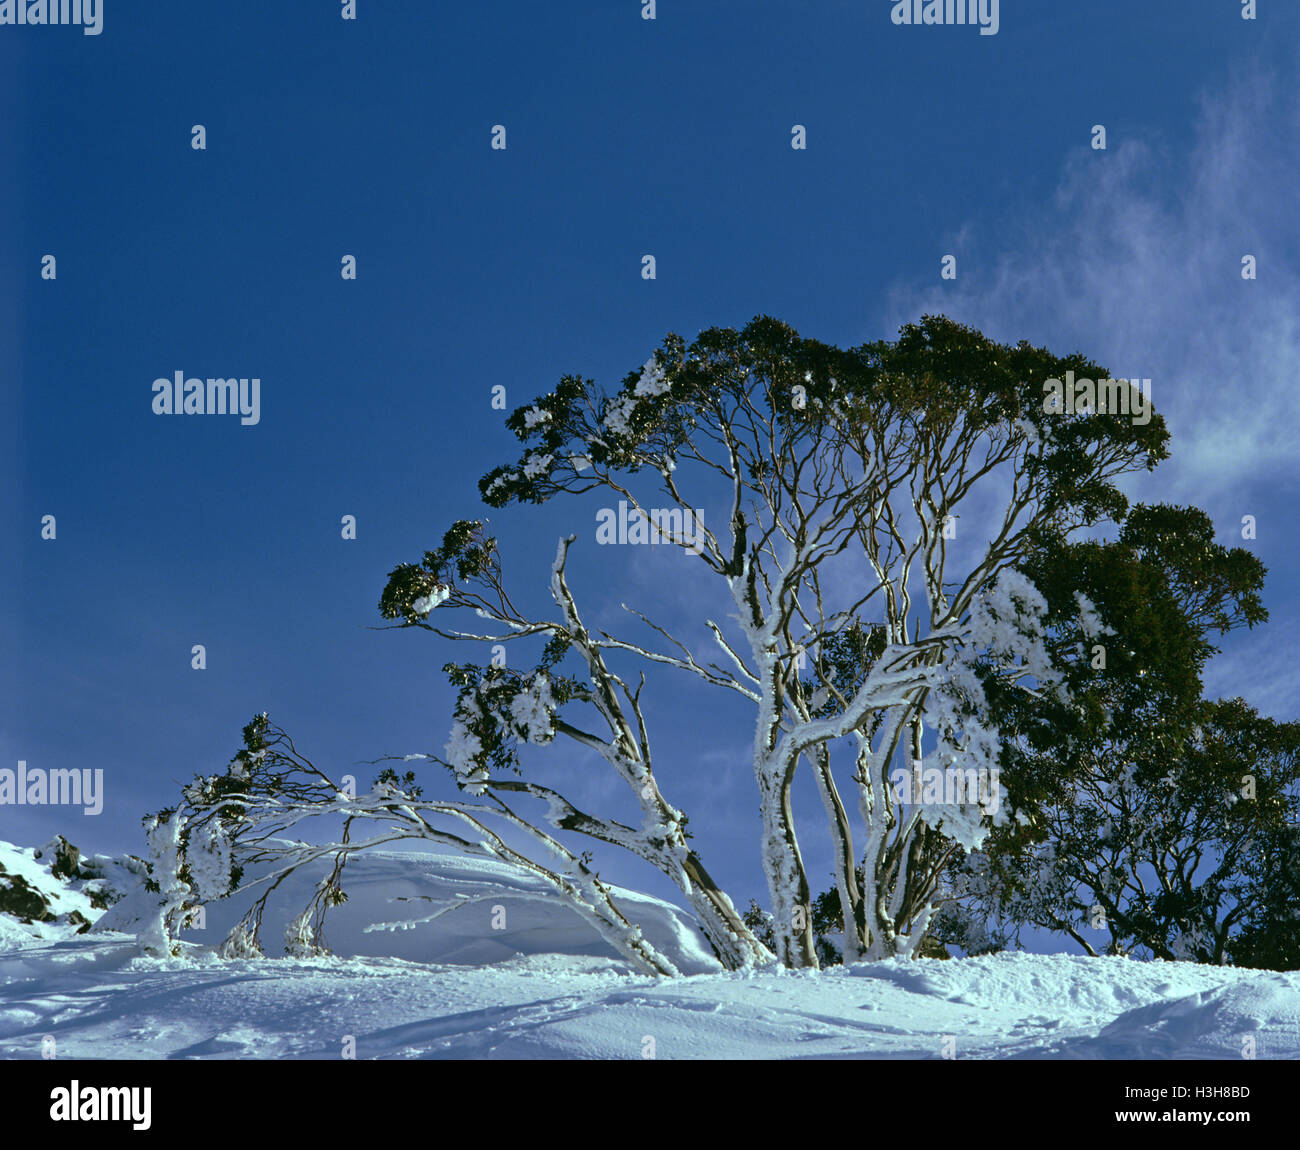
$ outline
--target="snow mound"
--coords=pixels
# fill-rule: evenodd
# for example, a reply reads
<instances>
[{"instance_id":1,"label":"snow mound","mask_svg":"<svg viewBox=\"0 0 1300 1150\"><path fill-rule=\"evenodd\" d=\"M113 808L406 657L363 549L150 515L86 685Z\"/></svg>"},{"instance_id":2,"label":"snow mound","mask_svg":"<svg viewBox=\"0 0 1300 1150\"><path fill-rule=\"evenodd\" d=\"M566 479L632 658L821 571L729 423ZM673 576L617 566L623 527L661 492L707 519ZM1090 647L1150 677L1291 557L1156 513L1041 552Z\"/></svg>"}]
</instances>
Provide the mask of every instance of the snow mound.
<instances>
[{"instance_id":1,"label":"snow mound","mask_svg":"<svg viewBox=\"0 0 1300 1150\"><path fill-rule=\"evenodd\" d=\"M439 852L376 852L357 858L342 874L348 901L331 911L325 930L336 957L280 958L281 931L309 898L328 863L285 880L272 898L263 927L267 958L223 960L213 950L256 895L207 903L205 930L190 932L179 957L143 957L134 938L99 929L119 917L130 896L100 915L94 931L80 934L71 911L102 902L106 883L138 877L139 860L75 862L58 842L36 852L0 843L1 878L15 879L60 914L43 922L0 913L0 1058L40 1058L46 1036L55 1035L60 1058L338 1058L344 1042L354 1042L356 1058L875 1059L1300 1059L1300 972L1282 973L1131 959L1014 953L948 960L893 960L812 971L721 972L689 914L656 898L613 887L615 901L690 978L656 978L635 972L604 945L596 932L528 875L498 862Z\"/></svg>"},{"instance_id":2,"label":"snow mound","mask_svg":"<svg viewBox=\"0 0 1300 1150\"><path fill-rule=\"evenodd\" d=\"M336 956L391 958L420 963L479 966L502 963L521 955L558 955L618 958L591 925L560 901L544 882L499 861L433 851L375 851L353 858L342 874L347 902L330 910L325 923L325 942ZM48 941L67 941L93 924L94 933L135 934L157 907L159 897L144 890L144 863L136 858L82 857L66 840L58 839L35 850L0 841L0 950L16 950ZM716 972L722 968L691 914L663 900L611 885L613 897L624 913L685 974ZM269 901L260 935L268 958L282 956L284 933L291 919L307 904L331 864L323 860L282 880ZM206 903L204 929L188 929L182 937L193 944L218 946L266 887L259 884L239 895Z\"/></svg>"},{"instance_id":3,"label":"snow mound","mask_svg":"<svg viewBox=\"0 0 1300 1150\"><path fill-rule=\"evenodd\" d=\"M423 963L477 966L500 963L519 955L617 956L592 926L560 901L545 883L502 862L441 852L372 851L351 860L341 875L347 902L328 911L323 934L332 953L340 957L388 957ZM686 975L722 970L693 918L680 908L651 896L611 885L612 896L628 918ZM280 956L287 923L306 905L330 864L326 859L285 879L270 898L260 934L267 956ZM217 946L265 888L259 885L239 896L206 904L204 929L184 932L185 940ZM431 921L423 921L443 908L451 908ZM106 918L96 929L110 927L113 920Z\"/></svg>"},{"instance_id":4,"label":"snow mound","mask_svg":"<svg viewBox=\"0 0 1300 1150\"><path fill-rule=\"evenodd\" d=\"M843 977L888 985L909 993L913 1016L946 1007L968 1008L970 1019L1006 1019L1006 1038L977 1057L1052 1057L1082 1059L1240 1059L1249 1048L1257 1058L1295 1058L1300 1052L1300 972L1272 972L1180 962L1145 962L1129 958L1007 953L944 962L895 960L847 967Z\"/></svg>"},{"instance_id":5,"label":"snow mound","mask_svg":"<svg viewBox=\"0 0 1300 1150\"><path fill-rule=\"evenodd\" d=\"M521 955L493 966L436 965L393 958L218 959L206 947L172 959L144 958L128 938L94 933L0 955L0 1058L39 1058L44 1035L57 1036L59 1058L179 1058L338 1059L344 1041L354 1041L357 1059L910 1059L1139 1058L1240 1057L1238 1033L1256 1036L1261 1060L1300 1057L1300 976L1206 967L1207 989L1148 1002L1133 1010L1093 1012L1051 992L1094 983L1097 959L1019 954L1012 963L982 959L918 960L907 978L900 962L880 963L877 977L839 967L822 973L770 970L664 979L632 973L616 959L553 954ZM1156 993L1172 965L1122 960L1107 972L1140 999Z\"/></svg>"},{"instance_id":6,"label":"snow mound","mask_svg":"<svg viewBox=\"0 0 1300 1150\"><path fill-rule=\"evenodd\" d=\"M129 936L104 931L36 939L16 919L0 915L0 1058L39 1058L46 1035L57 1036L59 1058L338 1058L346 1041L359 1059L944 1059L1153 1059L1300 1058L1300 972L1279 973L1173 963L1060 955L1004 954L952 960L898 960L813 971L720 972L688 915L659 899L615 889L614 896L691 978L656 978L631 971L578 916L551 898L537 901L530 879L506 866L446 853L379 852L357 859L343 874L349 901L332 911L325 928L337 957L279 958L276 933L311 893L316 875L295 876L278 888L265 922L267 958L221 960L213 950L253 896L208 904L206 930L193 932L179 957L146 957ZM468 895L487 895L425 923L419 919ZM41 869L31 851L21 865Z\"/></svg>"},{"instance_id":7,"label":"snow mound","mask_svg":"<svg viewBox=\"0 0 1300 1150\"><path fill-rule=\"evenodd\" d=\"M1300 980L1295 975L1253 972L1253 980L1210 989L1170 1001L1161 1001L1126 1012L1101 1029L1096 1037L1064 1043L1058 1052L1062 1057L1118 1059L1191 1059L1294 1058L1300 1031Z\"/></svg>"},{"instance_id":8,"label":"snow mound","mask_svg":"<svg viewBox=\"0 0 1300 1150\"><path fill-rule=\"evenodd\" d=\"M1020 952L1008 952L959 961L910 962L906 960L858 964L847 969L850 976L888 979L908 990L960 1004L1023 1010L1049 1010L1057 1015L1104 1016L1220 986L1225 976L1225 969L1189 963L1143 962L1121 957L1090 957L1062 954L1036 955ZM1240 972L1227 971L1228 978Z\"/></svg>"}]
</instances>

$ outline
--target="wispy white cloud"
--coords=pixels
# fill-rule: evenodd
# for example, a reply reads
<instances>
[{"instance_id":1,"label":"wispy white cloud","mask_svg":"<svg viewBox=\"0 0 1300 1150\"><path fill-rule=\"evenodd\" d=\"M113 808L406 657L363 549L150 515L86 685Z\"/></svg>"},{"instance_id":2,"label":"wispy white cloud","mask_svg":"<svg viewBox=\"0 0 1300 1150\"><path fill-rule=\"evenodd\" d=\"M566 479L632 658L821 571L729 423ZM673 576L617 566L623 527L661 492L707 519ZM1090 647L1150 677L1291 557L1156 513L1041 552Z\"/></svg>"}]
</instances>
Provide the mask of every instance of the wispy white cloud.
<instances>
[{"instance_id":1,"label":"wispy white cloud","mask_svg":"<svg viewBox=\"0 0 1300 1150\"><path fill-rule=\"evenodd\" d=\"M1151 377L1153 401L1171 432L1171 457L1154 472L1121 484L1135 500L1197 505L1211 514L1225 545L1257 547L1267 563L1291 562L1294 545L1284 532L1244 544L1239 531L1242 515L1272 510L1271 524L1280 522L1279 494L1298 479L1296 378L1300 371L1300 230L1295 227L1295 157L1300 154L1300 93L1260 68L1242 68L1230 89L1201 97L1192 148L1180 153L1155 140L1113 138L1106 154L1083 149L1063 158L1060 181L1052 200L995 228L954 220L949 249L962 253L959 281L922 287L901 285L890 293L887 320L894 327L928 312L944 313L1001 341L1029 340L1061 354L1079 349L1118 376ZM1206 690L1211 696L1243 694L1262 711L1282 718L1293 716L1300 691L1300 669L1290 655L1300 616L1289 590L1271 578L1265 591L1274 615L1266 636L1241 634L1222 638L1223 653L1207 667ZM1242 279L1242 256L1256 257L1258 280Z\"/></svg>"},{"instance_id":2,"label":"wispy white cloud","mask_svg":"<svg viewBox=\"0 0 1300 1150\"><path fill-rule=\"evenodd\" d=\"M1294 157L1300 153L1300 94L1254 73L1224 94L1202 98L1193 148L1183 154L1141 139L1111 140L1112 150L1100 154L1084 149L1065 157L1056 195L1037 211L1001 223L994 252L985 226L977 233L964 221L954 221L953 233L965 240L959 281L922 288L901 286L890 294L887 317L892 327L928 312L942 312L1002 340L1028 339L1062 353L1078 349L1119 375L1152 378L1153 401L1170 426L1173 455L1142 488L1142 497L1191 502L1236 518L1237 501L1254 480L1295 474L1300 462L1294 447L1294 381L1300 365L1300 296L1294 215ZM1243 281L1241 259L1256 256L1259 279Z\"/></svg>"}]
</instances>

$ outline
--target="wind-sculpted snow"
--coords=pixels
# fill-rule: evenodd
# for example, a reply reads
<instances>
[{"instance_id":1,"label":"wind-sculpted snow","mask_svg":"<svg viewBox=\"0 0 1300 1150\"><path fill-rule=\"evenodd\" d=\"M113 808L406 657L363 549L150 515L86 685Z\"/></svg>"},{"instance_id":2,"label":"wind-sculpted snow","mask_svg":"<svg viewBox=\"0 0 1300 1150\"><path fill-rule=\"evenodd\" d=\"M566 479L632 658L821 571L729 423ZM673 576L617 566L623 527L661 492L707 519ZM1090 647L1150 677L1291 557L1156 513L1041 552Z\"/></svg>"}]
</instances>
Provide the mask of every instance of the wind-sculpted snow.
<instances>
[{"instance_id":1,"label":"wind-sculpted snow","mask_svg":"<svg viewBox=\"0 0 1300 1150\"><path fill-rule=\"evenodd\" d=\"M439 852L377 850L353 860L344 871L344 889L349 898L330 914L326 939L337 957L370 956L395 957L417 962L475 965L501 962L519 954L617 956L595 929L553 895L543 882L497 861ZM30 923L0 912L0 951L69 939L89 920L95 932L135 935L148 928L158 898L143 889L142 876L128 874L119 862L97 856L85 864L113 875L115 903L106 909L94 906L83 890L85 881L56 878L29 850L0 841L0 883L20 875L39 896L43 912L64 917ZM612 887L617 902L642 926L646 937L684 973L706 973L722 969L690 915L672 904L639 892ZM327 859L304 867L281 882L269 904L263 924L269 952L274 957L288 924L329 868ZM186 942L218 945L264 888L255 872L244 876L245 893L205 904L203 930L186 930ZM67 921L69 911L80 912L73 922Z\"/></svg>"},{"instance_id":2,"label":"wind-sculpted snow","mask_svg":"<svg viewBox=\"0 0 1300 1150\"><path fill-rule=\"evenodd\" d=\"M415 962L479 965L503 961L517 954L617 955L592 927L548 891L544 883L494 860L431 852L377 851L355 858L344 871L343 887L349 899L329 913L325 939L335 956L392 956ZM614 898L643 929L645 936L685 974L721 970L701 933L684 911L649 895L613 887ZM316 866L301 868L282 883L268 907L263 932L271 955L291 916L300 909L329 868L325 860ZM234 926L260 888L243 897L207 904L205 931L187 931L184 938L216 943Z\"/></svg>"},{"instance_id":3,"label":"wind-sculpted snow","mask_svg":"<svg viewBox=\"0 0 1300 1150\"><path fill-rule=\"evenodd\" d=\"M0 1057L38 1058L45 1034L55 1037L60 1058L338 1058L347 1035L355 1038L357 1058L643 1058L648 1050L657 1058L941 1058L947 1039L956 1058L1240 1058L1243 1036L1253 1036L1259 1059L1300 1057L1300 976L1201 966L1057 956L1014 955L950 960L893 960L824 972L717 973L662 980L632 973L627 963L607 958L536 954L482 967L413 963L394 958L221 960L200 952L192 959L142 959L126 939L85 934L74 940L6 951L0 935Z\"/></svg>"},{"instance_id":4,"label":"wind-sculpted snow","mask_svg":"<svg viewBox=\"0 0 1300 1150\"><path fill-rule=\"evenodd\" d=\"M1300 1058L1300 972L1274 973L1191 964L1053 955L1005 954L945 961L892 959L815 971L722 972L687 913L650 896L614 889L687 978L649 978L614 956L590 925L559 903L543 899L511 868L485 860L410 851L365 855L346 870L349 899L329 922L330 958L219 959L212 948L244 909L240 899L208 904L206 930L188 932L180 958L148 958L129 935L0 915L0 1058L39 1058L46 1035L55 1038L59 1058L339 1058L349 1035L359 1058L942 1058L946 1048L957 1058L1241 1058L1246 1049L1262 1060ZM280 921L266 923L272 939L317 876L303 873L287 880ZM32 854L0 843L0 856L57 894Z\"/></svg>"},{"instance_id":5,"label":"wind-sculpted snow","mask_svg":"<svg viewBox=\"0 0 1300 1150\"><path fill-rule=\"evenodd\" d=\"M1106 1026L1097 1037L1063 1042L1058 1054L1073 1058L1173 1059L1240 1058L1248 1050L1259 1058L1295 1058L1300 1042L1300 998L1296 973L1255 972L1254 977L1231 985L1213 987L1182 998L1154 1003L1126 1012Z\"/></svg>"}]
</instances>

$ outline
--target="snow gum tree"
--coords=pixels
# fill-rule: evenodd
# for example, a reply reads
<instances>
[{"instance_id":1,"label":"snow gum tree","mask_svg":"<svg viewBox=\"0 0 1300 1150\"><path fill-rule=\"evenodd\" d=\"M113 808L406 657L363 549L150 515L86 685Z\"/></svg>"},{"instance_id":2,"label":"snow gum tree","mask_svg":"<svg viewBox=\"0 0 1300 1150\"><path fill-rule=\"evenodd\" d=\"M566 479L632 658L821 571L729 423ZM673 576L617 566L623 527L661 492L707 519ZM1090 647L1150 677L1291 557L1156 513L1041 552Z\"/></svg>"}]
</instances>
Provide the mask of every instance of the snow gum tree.
<instances>
[{"instance_id":1,"label":"snow gum tree","mask_svg":"<svg viewBox=\"0 0 1300 1150\"><path fill-rule=\"evenodd\" d=\"M682 547L701 565L717 594L698 619L715 650L693 650L672 633L681 623L630 611L643 630L633 639L587 627L565 573L576 535L561 538L550 570L553 618L520 613L505 589L496 542L476 520L456 523L436 550L393 571L380 603L383 615L456 641L501 644L545 640L543 656L526 668L448 664L460 694L443 761L468 793L498 800L521 794L543 801L550 826L631 850L677 882L722 961L733 969L766 959L768 953L708 874L656 767L641 703L644 675L634 687L622 666L658 664L743 699L751 709L757 843L770 899L772 946L787 967L816 967L810 889L791 805L798 770L812 771L832 844L847 960L914 954L927 932L941 878L954 854L976 847L1009 807L981 789L930 802L895 790L888 769L897 758L973 777L998 765L1001 739L990 697L1009 690L1059 698L1062 681L1044 641L1045 600L1016 564L1043 539L1124 515L1127 505L1115 482L1125 472L1152 468L1167 454L1164 421L1052 401L1048 380L1109 377L1083 356L1058 357L1028 344L1003 345L939 316L902 328L899 338L844 350L803 337L777 320L760 316L742 329L710 328L689 344L674 334L611 395L572 375L506 421L525 447L520 460L484 475L479 487L488 505L535 504L599 491L620 502L644 540ZM563 739L595 751L627 786L642 815L636 827L583 811L554 790L515 775L518 746ZM432 621L468 609L486 624L469 631ZM965 509L968 524L958 545L955 522Z\"/></svg>"},{"instance_id":2,"label":"snow gum tree","mask_svg":"<svg viewBox=\"0 0 1300 1150\"><path fill-rule=\"evenodd\" d=\"M1300 724L1274 722L1239 699L1202 701L1186 715L1173 715L1146 737L1107 738L1082 751L1066 770L1087 765L1047 808L1039 840L1031 850L995 851L984 857L972 887L987 913L999 915L1016 927L1031 924L1070 935L1088 954L1138 954L1160 959L1296 969L1300 959Z\"/></svg>"},{"instance_id":3,"label":"snow gum tree","mask_svg":"<svg viewBox=\"0 0 1300 1150\"><path fill-rule=\"evenodd\" d=\"M1195 507L1138 507L1132 511L1114 543L1055 541L1028 558L1023 568L1047 597L1049 644L1071 687L1072 708L1024 707L1012 697L1004 722L1004 771L1034 812L1023 824L996 829L983 850L963 863L957 884L971 893L981 916L1001 919L1017 930L1028 924L1068 934L1086 951L1240 963L1293 962L1300 933L1294 913L1297 872L1297 726L1261 718L1241 700L1203 700L1201 670L1216 650L1210 635L1257 625L1268 618L1259 595L1266 569L1248 550L1216 544L1210 518ZM1106 634L1102 644L1080 650L1070 635L1080 593L1094 601Z\"/></svg>"}]
</instances>

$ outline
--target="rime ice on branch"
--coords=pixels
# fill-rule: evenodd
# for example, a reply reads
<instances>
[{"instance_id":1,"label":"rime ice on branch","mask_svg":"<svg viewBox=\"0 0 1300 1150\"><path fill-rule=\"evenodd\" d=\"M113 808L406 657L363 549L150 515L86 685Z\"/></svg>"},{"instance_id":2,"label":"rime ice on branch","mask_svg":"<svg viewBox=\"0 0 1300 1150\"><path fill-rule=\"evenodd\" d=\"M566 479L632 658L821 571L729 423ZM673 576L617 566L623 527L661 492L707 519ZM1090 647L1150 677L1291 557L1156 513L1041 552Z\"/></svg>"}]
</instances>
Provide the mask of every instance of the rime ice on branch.
<instances>
[{"instance_id":1,"label":"rime ice on branch","mask_svg":"<svg viewBox=\"0 0 1300 1150\"><path fill-rule=\"evenodd\" d=\"M1042 598L1016 565L1035 545L1127 510L1114 479L1165 458L1167 435L1159 415L1142 426L1104 413L1045 412L1041 382L1070 372L1101 378L1105 371L1079 356L1060 358L1026 344L1000 345L940 317L905 327L896 343L879 342L844 351L809 339L764 316L740 330L709 329L689 345L674 335L611 396L573 375L506 421L526 447L519 464L493 469L479 484L488 504L531 503L603 489L634 510L716 508L688 550L717 578L717 611L700 617L722 658L711 663L640 611L631 612L656 638L648 643L585 630L564 574L574 537L562 540L551 572L557 619L521 617L502 588L495 546L474 522L456 525L440 551L394 571L383 604L385 614L458 641L507 643L545 635L583 668L557 703L554 731L598 751L640 800L644 823L625 828L585 813L533 784L502 778L494 765L502 743L523 736L494 696L524 674L455 668L465 678L449 752L467 788L522 790L547 800L549 824L631 849L677 880L725 962L745 964L763 951L720 890L704 889L686 865L678 813L664 799L650 761L650 740L635 691L609 666L607 654L667 666L742 697L753 707L753 766L759 801L758 842L768 885L777 957L789 966L816 966L808 883L791 807L791 786L800 767L813 771L826 816L844 919L846 959L913 953L924 938L947 861L981 842L996 815L978 803L907 807L888 783L894 757L920 758L924 731L933 733L932 760L969 770L996 764L1000 738L985 691L1056 692L1060 683L1042 639ZM435 627L408 606L423 587L446 582L454 586L442 609L467 606L503 629L470 633ZM1001 498L1002 514L957 568L948 551L959 510L976 496ZM854 786L866 844L858 856L842 785ZM593 706L599 733L558 717L561 707ZM841 758L854 768L849 780L838 773ZM537 669L550 676L560 657Z\"/></svg>"},{"instance_id":2,"label":"rime ice on branch","mask_svg":"<svg viewBox=\"0 0 1300 1150\"><path fill-rule=\"evenodd\" d=\"M639 609L627 609L647 637L637 640L587 628L567 576L574 535L560 539L550 568L551 618L521 613L505 588L497 543L478 521L459 520L421 561L394 568L379 604L383 616L453 641L543 650L510 665L446 664L458 701L441 762L471 801L429 803L413 791L413 774L361 799L343 798L276 733L265 738L302 793L239 799L262 862L276 849L267 836L334 803L350 825L358 818L388 825L370 844L412 835L540 868L485 828L495 817L557 859L551 887L593 919L620 952L663 974L669 966L622 916L589 866L551 831L630 851L675 881L723 964L738 970L773 958L706 870L683 813L667 797L672 773L657 770L642 701L646 665L668 667L742 699L752 710L752 761L758 799L757 844L768 887L775 958L789 967L816 967L809 885L790 800L798 770L813 772L834 857L847 960L917 953L938 904L945 867L1016 809L1017 801L909 805L890 785L889 764L919 760L929 731L931 760L972 770L997 763L1001 734L992 700L1014 693L1055 700L1062 685L1043 638L1043 599L1018 566L1035 547L1105 518L1122 519L1127 505L1114 479L1163 459L1167 434L1158 415L1142 426L1104 413L1045 413L1040 381L1072 371L1098 379L1107 373L1080 356L1060 358L1026 344L1000 345L943 318L927 317L889 341L843 350L802 337L778 321L759 317L740 331L710 328L689 345L674 335L610 397L573 375L506 421L526 448L518 464L496 468L479 482L486 503L498 507L602 490L643 516L649 504L695 518L693 538L668 538L712 575L715 598L695 620L717 649L710 660ZM593 751L626 786L640 817L636 826L580 809L560 792L528 779L518 748L562 741ZM349 840L320 848L337 866L296 928L293 946L314 946L320 913L337 894L337 874L356 844ZM961 508L971 524L993 499L1001 509L988 531L949 551ZM432 827L434 814L470 826L478 842ZM467 611L485 625L462 631L449 621ZM1081 638L1093 620L1081 602ZM854 805L864 845L855 847Z\"/></svg>"}]
</instances>

